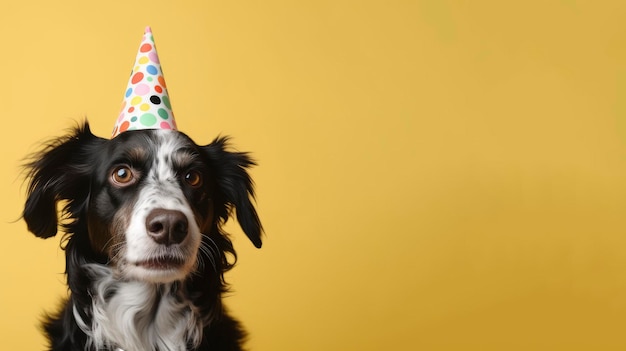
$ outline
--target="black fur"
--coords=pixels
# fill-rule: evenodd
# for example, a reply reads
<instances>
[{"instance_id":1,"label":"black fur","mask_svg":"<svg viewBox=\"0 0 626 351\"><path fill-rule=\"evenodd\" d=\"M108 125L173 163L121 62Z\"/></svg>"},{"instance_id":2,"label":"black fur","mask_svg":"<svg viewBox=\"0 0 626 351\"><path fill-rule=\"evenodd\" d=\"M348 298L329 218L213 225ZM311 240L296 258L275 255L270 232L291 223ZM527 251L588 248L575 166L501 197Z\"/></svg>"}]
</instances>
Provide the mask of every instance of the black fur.
<instances>
[{"instance_id":1,"label":"black fur","mask_svg":"<svg viewBox=\"0 0 626 351\"><path fill-rule=\"evenodd\" d=\"M106 246L110 238L107 233L115 212L133 195L132 191L111 188L106 181L112 161L122 156L122 151L135 143L142 143L142 139L149 139L154 131L149 130L126 132L111 140L93 136L86 121L66 136L55 140L46 145L43 150L32 157L27 165L28 193L23 216L30 232L41 238L56 236L58 226L65 232L62 245L66 254L66 274L70 295L58 312L47 317L43 324L50 343L50 350L85 350L87 338L75 320L72 306L76 306L82 319L87 323L91 320L90 307L92 303L91 276L84 268L86 264L109 265L112 251ZM245 334L239 323L229 316L222 304L221 296L228 289L223 274L235 265L236 255L232 243L222 228L233 210L243 230L256 247L261 248L262 227L252 201L254 197L253 184L246 170L255 164L247 154L228 151L228 138L217 138L207 146L198 146L182 133L198 156L199 169L206 174L206 180L200 192L184 193L192 206L202 230L221 252L215 263L215 271L211 264L200 265L197 271L174 285L181 297L192 300L205 322L202 340L197 350L241 350ZM148 163L137 167L151 167ZM60 215L56 210L60 204ZM201 249L197 255L204 255Z\"/></svg>"}]
</instances>

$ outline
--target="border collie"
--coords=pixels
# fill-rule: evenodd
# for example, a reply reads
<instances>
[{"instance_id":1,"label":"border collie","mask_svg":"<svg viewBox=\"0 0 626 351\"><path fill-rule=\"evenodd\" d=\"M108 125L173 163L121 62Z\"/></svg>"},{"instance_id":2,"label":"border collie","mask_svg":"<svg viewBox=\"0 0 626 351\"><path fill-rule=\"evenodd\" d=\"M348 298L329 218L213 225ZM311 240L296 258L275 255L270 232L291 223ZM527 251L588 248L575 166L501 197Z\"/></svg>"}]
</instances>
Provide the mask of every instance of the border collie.
<instances>
[{"instance_id":1,"label":"border collie","mask_svg":"<svg viewBox=\"0 0 626 351\"><path fill-rule=\"evenodd\" d=\"M38 237L47 238L56 235L59 224L65 233L62 246L66 254L66 276L70 294L59 312L47 316L43 324L50 343L49 350L122 350L126 351L241 350L246 335L239 323L229 315L222 303L222 294L228 290L223 274L233 267L237 257L231 241L222 228L233 210L244 232L257 248L261 247L262 227L253 203L255 190L246 169L256 164L246 153L228 151L228 138L218 137L208 145L199 146L182 132L167 130L145 130L127 131L110 140L94 136L86 121L67 135L51 141L27 162L28 192L23 217L30 231Z\"/></svg>"}]
</instances>

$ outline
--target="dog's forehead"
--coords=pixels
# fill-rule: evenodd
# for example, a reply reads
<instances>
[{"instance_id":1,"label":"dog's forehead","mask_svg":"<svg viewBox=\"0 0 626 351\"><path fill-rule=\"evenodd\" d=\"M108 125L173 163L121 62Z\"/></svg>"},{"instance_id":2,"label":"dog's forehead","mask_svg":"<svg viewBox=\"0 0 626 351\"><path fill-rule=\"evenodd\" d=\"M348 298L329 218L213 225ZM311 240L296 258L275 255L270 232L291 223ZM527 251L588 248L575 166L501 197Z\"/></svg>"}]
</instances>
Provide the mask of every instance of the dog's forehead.
<instances>
[{"instance_id":1,"label":"dog's forehead","mask_svg":"<svg viewBox=\"0 0 626 351\"><path fill-rule=\"evenodd\" d=\"M197 154L197 145L189 138L185 135L177 131L161 130L140 130L136 131L128 131L111 140L111 152L118 158L124 158L140 162L144 161L153 160L156 162L164 162L176 164L180 164L184 160Z\"/></svg>"}]
</instances>

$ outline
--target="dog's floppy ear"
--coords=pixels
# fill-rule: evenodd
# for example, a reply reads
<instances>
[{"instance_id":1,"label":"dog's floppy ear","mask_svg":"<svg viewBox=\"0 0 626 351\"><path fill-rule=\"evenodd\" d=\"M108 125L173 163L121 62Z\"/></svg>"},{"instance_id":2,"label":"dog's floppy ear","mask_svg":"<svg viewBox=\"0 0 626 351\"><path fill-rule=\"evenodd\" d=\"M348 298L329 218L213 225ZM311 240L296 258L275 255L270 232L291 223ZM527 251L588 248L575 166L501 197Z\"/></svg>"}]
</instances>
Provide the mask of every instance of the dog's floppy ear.
<instances>
[{"instance_id":1,"label":"dog's floppy ear","mask_svg":"<svg viewBox=\"0 0 626 351\"><path fill-rule=\"evenodd\" d=\"M29 161L25 166L28 181L27 198L23 213L23 217L30 231L38 237L47 238L54 236L57 232L58 219L56 205L58 201L68 200L62 212L70 218L74 218L77 211L86 205L89 192L89 175L93 165L93 156L105 140L94 136L89 129L89 125L86 121L82 126L76 127L69 135L53 140L46 144L43 150L31 156Z\"/></svg>"},{"instance_id":2,"label":"dog's floppy ear","mask_svg":"<svg viewBox=\"0 0 626 351\"><path fill-rule=\"evenodd\" d=\"M256 210L252 202L255 198L254 185L246 169L257 164L245 153L228 151L228 137L218 137L210 144L201 148L210 161L216 180L216 187L214 197L214 202L216 214L221 221L226 222L233 208L234 208L237 220L246 235L258 249L262 246L261 236L263 229Z\"/></svg>"}]
</instances>

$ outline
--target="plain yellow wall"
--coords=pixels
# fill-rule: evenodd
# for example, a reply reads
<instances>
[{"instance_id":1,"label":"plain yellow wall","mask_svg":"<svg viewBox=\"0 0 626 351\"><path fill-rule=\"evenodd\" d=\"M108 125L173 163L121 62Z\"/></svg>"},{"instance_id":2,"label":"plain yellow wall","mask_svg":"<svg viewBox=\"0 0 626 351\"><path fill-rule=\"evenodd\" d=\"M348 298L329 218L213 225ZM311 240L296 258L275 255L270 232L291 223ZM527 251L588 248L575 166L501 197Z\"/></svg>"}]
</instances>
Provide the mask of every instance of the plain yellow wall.
<instances>
[{"instance_id":1,"label":"plain yellow wall","mask_svg":"<svg viewBox=\"0 0 626 351\"><path fill-rule=\"evenodd\" d=\"M256 251L235 225L231 228L241 262L228 276L235 290L226 302L251 332L249 348L261 350L626 350L626 44L626 1L364 1L332 0L282 1L8 1L0 9L0 107L3 131L1 142L0 347L4 350L40 350L45 343L36 326L42 311L52 309L65 291L63 280L64 261L58 238L45 241L30 236L19 217L25 196L18 165L44 139L59 135L86 116L97 134L109 136L145 25L152 26L179 127L201 143L221 134L232 135L239 150L252 151L261 165L252 172L258 186L258 205L267 233L264 249Z\"/></svg>"}]
</instances>

